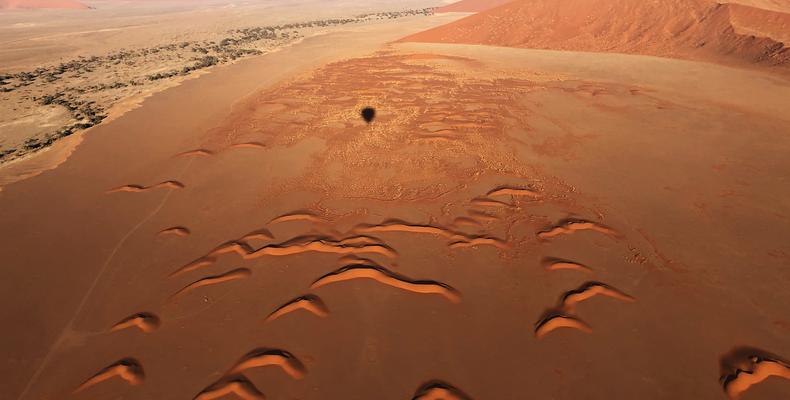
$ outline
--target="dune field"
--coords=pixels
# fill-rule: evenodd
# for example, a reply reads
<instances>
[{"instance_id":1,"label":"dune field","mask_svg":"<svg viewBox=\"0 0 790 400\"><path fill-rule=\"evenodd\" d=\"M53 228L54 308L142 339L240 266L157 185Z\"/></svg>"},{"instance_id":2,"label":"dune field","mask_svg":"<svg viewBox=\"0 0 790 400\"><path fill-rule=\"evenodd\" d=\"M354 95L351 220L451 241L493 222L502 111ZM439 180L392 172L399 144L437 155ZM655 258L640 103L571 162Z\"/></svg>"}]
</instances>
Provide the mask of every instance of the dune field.
<instances>
[{"instance_id":1,"label":"dune field","mask_svg":"<svg viewBox=\"0 0 790 400\"><path fill-rule=\"evenodd\" d=\"M488 399L790 399L790 131L787 29L790 6L779 0L719 4L704 0L516 0L509 2L465 0L455 4L413 2L415 12L303 31L266 49L151 88L132 106L39 150L0 165L0 252L6 255L0 289L3 330L0 393L10 399ZM320 18L359 14L348 3L340 2ZM199 15L236 20L213 5ZM368 4L363 13L393 13L381 4ZM280 5L283 14L297 23L298 10ZM138 48L159 46L146 37Z\"/></svg>"}]
</instances>

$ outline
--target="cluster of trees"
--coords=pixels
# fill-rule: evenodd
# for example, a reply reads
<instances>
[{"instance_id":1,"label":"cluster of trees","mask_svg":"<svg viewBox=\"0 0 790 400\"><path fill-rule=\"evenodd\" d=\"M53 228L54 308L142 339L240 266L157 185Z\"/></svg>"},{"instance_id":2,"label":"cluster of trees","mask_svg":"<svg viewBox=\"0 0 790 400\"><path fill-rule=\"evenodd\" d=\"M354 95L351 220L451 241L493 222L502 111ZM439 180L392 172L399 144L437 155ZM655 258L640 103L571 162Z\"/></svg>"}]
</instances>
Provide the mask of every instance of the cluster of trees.
<instances>
[{"instance_id":1,"label":"cluster of trees","mask_svg":"<svg viewBox=\"0 0 790 400\"><path fill-rule=\"evenodd\" d=\"M53 95L47 95L37 100L43 105L59 105L66 108L77 122L71 124L51 133L39 138L30 138L25 141L20 148L12 148L0 150L0 161L17 153L22 154L42 148L50 145L55 141L63 137L68 136L79 130L83 130L96 125L103 121L106 117L102 108L98 106L92 101L83 101L67 95L61 91Z\"/></svg>"},{"instance_id":2,"label":"cluster of trees","mask_svg":"<svg viewBox=\"0 0 790 400\"><path fill-rule=\"evenodd\" d=\"M334 26L386 18L390 19L416 15L428 15L434 13L432 8L372 13L359 15L351 18L328 19L278 25L238 29L229 31L232 36L222 39L219 43L186 41L133 50L121 49L103 56L79 57L73 60L53 66L36 68L35 70L20 72L13 75L0 75L0 92L9 92L17 88L27 86L42 78L48 83L55 82L68 73L73 73L77 77L90 72L101 66L125 64L131 66L135 64L135 59L166 52L175 52L189 47L192 52L212 57L217 61L209 66L246 56L260 54L260 50L240 47L263 40L289 39L295 30L309 28ZM185 67L181 70L151 75L146 78L152 81L184 74L206 67L207 57L198 59L195 65Z\"/></svg>"},{"instance_id":3,"label":"cluster of trees","mask_svg":"<svg viewBox=\"0 0 790 400\"><path fill-rule=\"evenodd\" d=\"M85 125L84 128L96 125L107 117L104 113L104 109L96 105L95 101L86 101L78 99L71 95L67 95L63 92L58 92L53 95L46 95L39 99L40 104L45 105L59 105L67 109L74 119L81 125Z\"/></svg>"},{"instance_id":4,"label":"cluster of trees","mask_svg":"<svg viewBox=\"0 0 790 400\"><path fill-rule=\"evenodd\" d=\"M79 130L86 129L97 124L106 117L102 116L96 116L96 119L93 119L86 122L78 122L62 128L41 138L29 138L23 143L20 149L12 148L0 150L0 160L18 153L22 154L49 146L57 140L63 137L68 136Z\"/></svg>"},{"instance_id":5,"label":"cluster of trees","mask_svg":"<svg viewBox=\"0 0 790 400\"><path fill-rule=\"evenodd\" d=\"M322 27L328 27L368 21L376 19L391 19L417 15L432 15L435 9L431 8L422 9L407 10L388 12L380 12L364 14L349 18L343 18L318 20L296 23L291 23L273 26L268 26L237 29L229 32L235 37L223 39L220 43L221 46L248 44L262 40L273 40L279 38L288 38L289 32L300 29Z\"/></svg>"},{"instance_id":6,"label":"cluster of trees","mask_svg":"<svg viewBox=\"0 0 790 400\"><path fill-rule=\"evenodd\" d=\"M173 70L154 74L147 76L147 80L151 81L155 81L182 75L186 75L194 71L210 67L218 64L220 60L214 56L205 56L196 59L194 64L186 66L179 70Z\"/></svg>"},{"instance_id":7,"label":"cluster of trees","mask_svg":"<svg viewBox=\"0 0 790 400\"><path fill-rule=\"evenodd\" d=\"M9 80L13 77L12 76L8 74L0 74L0 93L3 93L10 92L14 90L14 88L9 86L10 84Z\"/></svg>"}]
</instances>

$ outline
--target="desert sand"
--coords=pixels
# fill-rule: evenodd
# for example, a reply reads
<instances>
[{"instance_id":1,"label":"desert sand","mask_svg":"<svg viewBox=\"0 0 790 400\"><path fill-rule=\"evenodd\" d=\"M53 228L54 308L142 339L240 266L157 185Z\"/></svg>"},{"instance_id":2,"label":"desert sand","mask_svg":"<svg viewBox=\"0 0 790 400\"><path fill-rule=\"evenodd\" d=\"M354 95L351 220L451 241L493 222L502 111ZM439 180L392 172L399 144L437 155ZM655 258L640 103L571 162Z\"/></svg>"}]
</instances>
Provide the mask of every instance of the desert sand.
<instances>
[{"instance_id":1,"label":"desert sand","mask_svg":"<svg viewBox=\"0 0 790 400\"><path fill-rule=\"evenodd\" d=\"M696 53L679 40L608 51L590 38L586 49L534 49L527 43L462 43L471 36L444 36L519 1L476 14L446 13L341 27L268 53L217 66L144 99L141 105L78 135L79 143L30 157L59 154L58 165L5 185L0 194L0 253L5 254L0 299L3 329L0 393L11 399L525 399L782 399L790 397L790 269L790 208L788 178L790 81L783 67L752 59L749 48L735 46L733 53ZM368 124L359 113L365 107L375 108L375 118ZM563 44L554 31L538 39ZM493 32L488 38L531 37ZM776 30L768 18L760 31Z\"/></svg>"},{"instance_id":2,"label":"desert sand","mask_svg":"<svg viewBox=\"0 0 790 400\"><path fill-rule=\"evenodd\" d=\"M87 9L88 6L76 0L0 0L0 9Z\"/></svg>"},{"instance_id":3,"label":"desert sand","mask_svg":"<svg viewBox=\"0 0 790 400\"><path fill-rule=\"evenodd\" d=\"M536 0L517 0L458 21L407 37L403 41L481 44L499 46L579 51L607 52L661 56L715 62L741 66L759 66L787 70L790 63L790 51L785 44L790 34L790 14L732 3L721 4L711 0L572 0L568 1Z\"/></svg>"},{"instance_id":4,"label":"desert sand","mask_svg":"<svg viewBox=\"0 0 790 400\"><path fill-rule=\"evenodd\" d=\"M461 12L470 13L479 12L493 8L509 2L512 0L464 0L456 2L440 7L437 7L435 11L438 13L453 12Z\"/></svg>"}]
</instances>

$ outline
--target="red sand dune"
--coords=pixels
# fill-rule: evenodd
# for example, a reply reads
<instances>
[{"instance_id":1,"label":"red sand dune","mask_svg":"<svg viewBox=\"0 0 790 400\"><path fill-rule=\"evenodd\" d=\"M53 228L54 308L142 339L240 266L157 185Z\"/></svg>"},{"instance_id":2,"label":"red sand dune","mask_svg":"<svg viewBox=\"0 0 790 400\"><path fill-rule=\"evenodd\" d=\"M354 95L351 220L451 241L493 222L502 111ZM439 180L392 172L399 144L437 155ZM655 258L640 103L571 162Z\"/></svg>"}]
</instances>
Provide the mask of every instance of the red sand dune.
<instances>
[{"instance_id":1,"label":"red sand dune","mask_svg":"<svg viewBox=\"0 0 790 400\"><path fill-rule=\"evenodd\" d=\"M783 12L790 12L790 0L723 0L722 3L736 3L763 9L778 11Z\"/></svg>"},{"instance_id":2,"label":"red sand dune","mask_svg":"<svg viewBox=\"0 0 790 400\"><path fill-rule=\"evenodd\" d=\"M0 0L0 9L86 9L90 7L76 0Z\"/></svg>"},{"instance_id":3,"label":"red sand dune","mask_svg":"<svg viewBox=\"0 0 790 400\"><path fill-rule=\"evenodd\" d=\"M494 8L509 2L513 0L463 0L436 8L436 13L453 12L479 12Z\"/></svg>"},{"instance_id":4,"label":"red sand dune","mask_svg":"<svg viewBox=\"0 0 790 400\"><path fill-rule=\"evenodd\" d=\"M790 52L783 42L790 30L790 14L734 4L721 4L708 0L517 0L511 3L464 18L455 22L406 37L400 41L481 44L500 46L579 51L629 53L721 62L731 64L790 65Z\"/></svg>"}]
</instances>

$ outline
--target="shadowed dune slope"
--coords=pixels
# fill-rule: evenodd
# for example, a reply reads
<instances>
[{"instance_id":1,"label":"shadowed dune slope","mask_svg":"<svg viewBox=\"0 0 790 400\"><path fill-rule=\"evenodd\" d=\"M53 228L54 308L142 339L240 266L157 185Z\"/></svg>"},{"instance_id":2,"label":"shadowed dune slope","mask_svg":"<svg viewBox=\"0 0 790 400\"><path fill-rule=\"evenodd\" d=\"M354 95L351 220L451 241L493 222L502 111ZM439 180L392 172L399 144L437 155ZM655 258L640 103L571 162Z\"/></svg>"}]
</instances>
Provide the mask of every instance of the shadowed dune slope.
<instances>
[{"instance_id":1,"label":"shadowed dune slope","mask_svg":"<svg viewBox=\"0 0 790 400\"><path fill-rule=\"evenodd\" d=\"M710 61L736 65L751 64L788 67L790 63L790 52L783 42L790 26L790 14L734 4L721 4L707 0L568 0L559 2L552 0L518 0L499 7L476 14L452 23L406 37L400 41L458 43L545 49L638 54Z\"/></svg>"},{"instance_id":2,"label":"shadowed dune slope","mask_svg":"<svg viewBox=\"0 0 790 400\"><path fill-rule=\"evenodd\" d=\"M0 0L0 9L86 9L90 7L76 0Z\"/></svg>"},{"instance_id":3,"label":"shadowed dune slope","mask_svg":"<svg viewBox=\"0 0 790 400\"><path fill-rule=\"evenodd\" d=\"M513 1L511 0L462 0L460 1L436 8L436 13L453 12L479 12L491 9Z\"/></svg>"}]
</instances>

